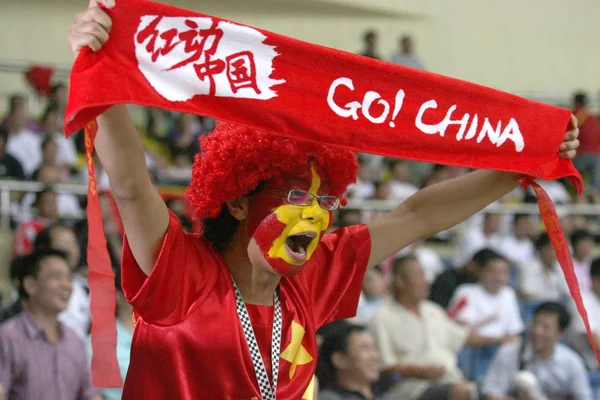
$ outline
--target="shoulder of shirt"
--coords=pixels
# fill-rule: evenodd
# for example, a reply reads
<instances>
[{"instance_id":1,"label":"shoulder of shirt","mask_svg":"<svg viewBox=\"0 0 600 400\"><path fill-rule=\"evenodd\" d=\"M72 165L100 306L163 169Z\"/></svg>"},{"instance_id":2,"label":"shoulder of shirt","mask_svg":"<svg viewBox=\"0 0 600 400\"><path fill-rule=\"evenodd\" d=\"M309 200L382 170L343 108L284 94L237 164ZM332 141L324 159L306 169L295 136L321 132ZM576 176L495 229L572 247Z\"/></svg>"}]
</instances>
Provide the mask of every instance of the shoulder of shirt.
<instances>
[{"instance_id":1,"label":"shoulder of shirt","mask_svg":"<svg viewBox=\"0 0 600 400\"><path fill-rule=\"evenodd\" d=\"M461 295L474 293L480 291L481 287L476 283L465 283L458 285L458 286L456 290L455 297L458 295L463 294Z\"/></svg>"},{"instance_id":2,"label":"shoulder of shirt","mask_svg":"<svg viewBox=\"0 0 600 400\"><path fill-rule=\"evenodd\" d=\"M320 392L319 393L319 399L328 400L336 400L340 399L341 400L343 399L342 395L332 390L328 389L327 389Z\"/></svg>"},{"instance_id":3,"label":"shoulder of shirt","mask_svg":"<svg viewBox=\"0 0 600 400\"><path fill-rule=\"evenodd\" d=\"M372 321L378 320L380 319L385 321L389 318L389 314L394 312L395 310L399 310L403 309L396 304L393 299L387 298L380 307L377 308L372 317Z\"/></svg>"},{"instance_id":4,"label":"shoulder of shirt","mask_svg":"<svg viewBox=\"0 0 600 400\"><path fill-rule=\"evenodd\" d=\"M442 315L447 318L447 314L445 309L443 308L438 304L428 299L423 301L421 307L427 311L437 313Z\"/></svg>"},{"instance_id":5,"label":"shoulder of shirt","mask_svg":"<svg viewBox=\"0 0 600 400\"><path fill-rule=\"evenodd\" d=\"M520 350L521 346L521 340L518 341L504 344L500 346L496 354L499 357L506 359L514 358L518 358L518 354Z\"/></svg>"},{"instance_id":6,"label":"shoulder of shirt","mask_svg":"<svg viewBox=\"0 0 600 400\"><path fill-rule=\"evenodd\" d=\"M511 287L507 285L508 286L505 286L501 289L500 294L501 296L510 297L512 298L513 296L516 300L517 296L515 290Z\"/></svg>"},{"instance_id":7,"label":"shoulder of shirt","mask_svg":"<svg viewBox=\"0 0 600 400\"><path fill-rule=\"evenodd\" d=\"M64 324L61 323L61 327L63 334L65 338L71 341L73 341L84 347L85 345L84 341L81 338L74 330Z\"/></svg>"},{"instance_id":8,"label":"shoulder of shirt","mask_svg":"<svg viewBox=\"0 0 600 400\"><path fill-rule=\"evenodd\" d=\"M559 342L556 346L556 350L558 354L559 360L564 361L570 364L578 364L583 362L581 358L578 353L566 345Z\"/></svg>"},{"instance_id":9,"label":"shoulder of shirt","mask_svg":"<svg viewBox=\"0 0 600 400\"><path fill-rule=\"evenodd\" d=\"M19 313L1 323L0 326L0 337L4 337L7 338L15 336L16 337L20 337L24 334L20 331L25 329L24 328L21 321L22 317L22 313Z\"/></svg>"}]
</instances>

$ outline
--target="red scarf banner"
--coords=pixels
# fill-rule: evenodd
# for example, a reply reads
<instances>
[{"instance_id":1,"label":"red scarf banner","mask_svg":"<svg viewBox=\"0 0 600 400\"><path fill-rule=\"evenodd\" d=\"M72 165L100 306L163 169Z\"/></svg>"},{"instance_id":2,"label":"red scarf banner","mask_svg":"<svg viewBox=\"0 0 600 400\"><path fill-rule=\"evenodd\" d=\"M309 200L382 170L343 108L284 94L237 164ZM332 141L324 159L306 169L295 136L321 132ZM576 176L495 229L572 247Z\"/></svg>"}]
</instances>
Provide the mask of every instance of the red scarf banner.
<instances>
[{"instance_id":1,"label":"red scarf banner","mask_svg":"<svg viewBox=\"0 0 600 400\"><path fill-rule=\"evenodd\" d=\"M82 51L72 70L70 98L66 114L65 132L70 135L114 104L129 103L209 116L280 135L363 152L420 161L514 172L530 177L548 179L568 178L581 193L582 180L571 161L559 158L558 150L570 121L568 110L534 102L496 90L443 76L407 68L307 43L252 27L146 0L117 0L115 7L106 10L114 21L110 37L100 52ZM566 242L555 240L562 231L559 224L557 230L551 230L561 263L574 298L583 309ZM557 219L553 209L542 213L546 225ZM101 371L93 370L95 380ZM528 178L523 181L529 185L534 181Z\"/></svg>"}]
</instances>

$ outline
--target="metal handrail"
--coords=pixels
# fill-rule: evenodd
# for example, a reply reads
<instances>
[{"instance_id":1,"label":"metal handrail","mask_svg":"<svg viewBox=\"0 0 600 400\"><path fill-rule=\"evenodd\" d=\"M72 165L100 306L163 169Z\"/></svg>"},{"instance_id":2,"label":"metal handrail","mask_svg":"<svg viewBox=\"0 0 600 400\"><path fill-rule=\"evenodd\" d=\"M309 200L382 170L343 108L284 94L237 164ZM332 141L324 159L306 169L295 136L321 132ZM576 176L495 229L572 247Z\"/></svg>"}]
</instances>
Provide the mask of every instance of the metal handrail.
<instances>
[{"instance_id":1,"label":"metal handrail","mask_svg":"<svg viewBox=\"0 0 600 400\"><path fill-rule=\"evenodd\" d=\"M10 201L12 192L39 192L49 186L39 182L29 181L7 180L0 180L0 216L2 219L2 226L6 227L12 213ZM349 209L383 211L389 211L395 208L401 202L397 200L376 200L348 199L346 208ZM485 212L504 214L512 214L521 213L535 215L539 215L539 210L537 204L525 204L521 203L499 204L495 203L485 208ZM559 215L577 215L600 216L600 205L572 204L574 205L557 205L556 210ZM52 189L58 193L65 193L77 195L86 195L87 191L87 185L70 183L62 183L51 185Z\"/></svg>"}]
</instances>

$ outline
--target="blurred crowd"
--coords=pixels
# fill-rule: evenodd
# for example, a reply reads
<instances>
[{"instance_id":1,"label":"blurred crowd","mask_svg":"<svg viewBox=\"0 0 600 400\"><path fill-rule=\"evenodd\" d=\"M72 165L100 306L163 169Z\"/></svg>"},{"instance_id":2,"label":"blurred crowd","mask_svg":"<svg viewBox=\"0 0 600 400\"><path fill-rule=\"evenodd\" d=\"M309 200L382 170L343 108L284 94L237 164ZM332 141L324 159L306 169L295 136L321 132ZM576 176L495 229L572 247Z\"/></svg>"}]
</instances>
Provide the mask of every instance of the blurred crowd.
<instances>
[{"instance_id":1,"label":"blurred crowd","mask_svg":"<svg viewBox=\"0 0 600 400\"><path fill-rule=\"evenodd\" d=\"M566 399L589 400L600 383L597 361L544 227L535 215L481 213L468 220L460 229L454 228L415 244L366 273L357 317L325 326L319 332L320 348L315 399L476 399L480 394L490 399ZM9 273L12 291L0 304L0 355L10 370L0 372L0 400L3 390L21 393L22 398L37 398L46 390L58 390L56 398L97 399L120 399L120 390L92 388L89 371L91 318L86 253L87 223L84 217L85 197L56 191L53 185L60 183L88 183L82 131L66 139L61 129L69 88L58 82L39 117L30 114L27 97L17 94L10 97L6 114L0 122L0 179L41 182L43 190L11 196L12 260ZM166 202L190 232L195 230L182 194L190 178L194 154L201 151L198 139L215 129L214 119L148 108L138 129L145 144L147 165ZM359 153L359 167L356 184L349 186L346 197L355 200L392 200L399 203L425 187L470 172L464 169ZM565 181L540 182L556 204L600 204L600 118L590 110L586 93L576 93L570 106L579 123L581 147L575 164L586 180L585 196L577 197ZM600 347L600 261L596 245L600 231L597 218L563 214L560 220L570 241L573 260L596 345ZM123 233L103 168L95 158L103 221L112 266L118 278ZM133 330L132 311L123 296L117 279L118 360L124 377L127 370ZM393 63L424 70L411 36L402 36L398 52L389 59ZM383 212L345 208L338 213L334 229L368 221ZM535 195L520 188L499 201L506 204L535 203ZM381 59L377 49L377 31L365 32L363 56ZM35 372L36 382L20 380L24 370ZM65 357L76 362L60 364Z\"/></svg>"}]
</instances>

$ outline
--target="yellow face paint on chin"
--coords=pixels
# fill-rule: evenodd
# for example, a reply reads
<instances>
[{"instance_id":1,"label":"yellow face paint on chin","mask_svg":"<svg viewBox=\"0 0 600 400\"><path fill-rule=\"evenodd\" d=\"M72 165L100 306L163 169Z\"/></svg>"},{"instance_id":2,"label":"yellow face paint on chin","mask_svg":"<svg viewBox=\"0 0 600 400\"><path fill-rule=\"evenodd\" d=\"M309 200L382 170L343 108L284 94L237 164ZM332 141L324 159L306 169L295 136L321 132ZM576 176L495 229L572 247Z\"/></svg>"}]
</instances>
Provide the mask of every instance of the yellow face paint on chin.
<instances>
[{"instance_id":1,"label":"yellow face paint on chin","mask_svg":"<svg viewBox=\"0 0 600 400\"><path fill-rule=\"evenodd\" d=\"M289 204L283 205L277 208L274 212L278 221L286 226L280 236L275 239L268 253L269 258L279 258L292 265L301 265L310 259L319 243L322 233L329 227L330 219L330 213L320 207L318 200L314 199L311 205L307 206L300 206ZM314 234L315 238L311 241L306 251L306 258L303 260L296 260L290 255L286 245L286 240L291 236L302 233L307 233ZM311 167L311 174L312 180L309 192L317 195L321 185L321 179L314 167Z\"/></svg>"}]
</instances>

